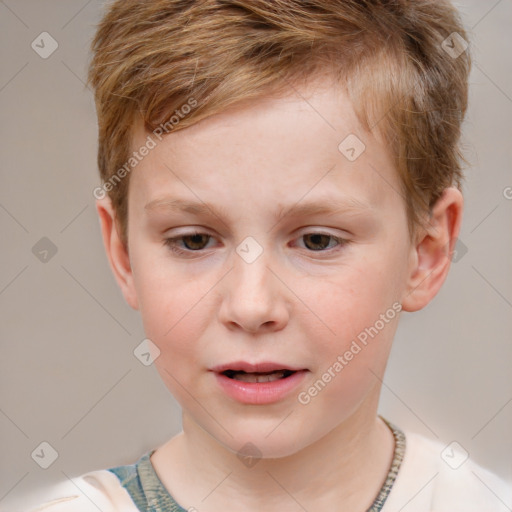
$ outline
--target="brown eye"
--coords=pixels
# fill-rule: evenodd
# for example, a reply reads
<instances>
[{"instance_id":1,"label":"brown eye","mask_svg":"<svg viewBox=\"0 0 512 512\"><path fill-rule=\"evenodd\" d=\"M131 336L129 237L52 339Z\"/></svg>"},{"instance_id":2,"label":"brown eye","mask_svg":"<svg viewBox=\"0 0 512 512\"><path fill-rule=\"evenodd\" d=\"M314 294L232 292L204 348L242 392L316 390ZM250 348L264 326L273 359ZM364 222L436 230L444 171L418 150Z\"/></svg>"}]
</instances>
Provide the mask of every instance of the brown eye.
<instances>
[{"instance_id":1,"label":"brown eye","mask_svg":"<svg viewBox=\"0 0 512 512\"><path fill-rule=\"evenodd\" d=\"M330 235L319 233L312 233L310 234L303 235L304 242L306 247L311 250L316 251L320 251L324 250L329 247L329 240L339 240L334 237Z\"/></svg>"},{"instance_id":2,"label":"brown eye","mask_svg":"<svg viewBox=\"0 0 512 512\"><path fill-rule=\"evenodd\" d=\"M191 233L175 237L169 238L165 238L163 241L164 245L170 249L175 254L181 256L190 255L195 252L201 253L203 248L204 250L213 237L205 233Z\"/></svg>"},{"instance_id":3,"label":"brown eye","mask_svg":"<svg viewBox=\"0 0 512 512\"><path fill-rule=\"evenodd\" d=\"M185 247L190 250L199 250L204 248L207 244L210 236L206 234L194 234L192 235L188 235L181 237L183 241Z\"/></svg>"}]
</instances>

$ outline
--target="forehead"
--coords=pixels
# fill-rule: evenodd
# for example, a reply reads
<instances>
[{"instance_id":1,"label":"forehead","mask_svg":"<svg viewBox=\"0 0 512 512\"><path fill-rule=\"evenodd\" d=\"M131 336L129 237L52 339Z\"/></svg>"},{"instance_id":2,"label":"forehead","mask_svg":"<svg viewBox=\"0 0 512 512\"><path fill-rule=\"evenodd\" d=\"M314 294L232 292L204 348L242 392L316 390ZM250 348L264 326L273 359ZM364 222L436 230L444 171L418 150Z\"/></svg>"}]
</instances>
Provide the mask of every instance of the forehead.
<instances>
[{"instance_id":1,"label":"forehead","mask_svg":"<svg viewBox=\"0 0 512 512\"><path fill-rule=\"evenodd\" d=\"M265 198L286 202L299 200L301 196L339 192L354 200L380 207L391 201L400 200L400 183L386 146L380 139L363 129L348 98L342 90L324 79L299 89L290 87L289 94L246 101L184 129L172 132L159 141L153 136L157 144L132 172L130 193L147 202L156 200L165 192L184 191L188 183L197 193L222 192L226 198L230 192L242 194L253 203ZM148 136L140 123L134 128L133 150L143 145Z\"/></svg>"}]
</instances>

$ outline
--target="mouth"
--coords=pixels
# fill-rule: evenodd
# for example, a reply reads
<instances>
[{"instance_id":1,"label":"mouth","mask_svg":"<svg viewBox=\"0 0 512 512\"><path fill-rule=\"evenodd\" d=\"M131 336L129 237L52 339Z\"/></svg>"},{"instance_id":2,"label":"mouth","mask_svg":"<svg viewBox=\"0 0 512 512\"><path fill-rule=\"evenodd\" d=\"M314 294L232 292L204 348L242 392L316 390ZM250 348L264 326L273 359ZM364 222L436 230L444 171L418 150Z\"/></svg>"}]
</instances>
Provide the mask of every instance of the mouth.
<instances>
[{"instance_id":1,"label":"mouth","mask_svg":"<svg viewBox=\"0 0 512 512\"><path fill-rule=\"evenodd\" d=\"M297 372L293 370L284 369L268 372L250 372L230 370L226 370L220 373L231 379L244 382L255 383L271 382L288 378Z\"/></svg>"},{"instance_id":2,"label":"mouth","mask_svg":"<svg viewBox=\"0 0 512 512\"><path fill-rule=\"evenodd\" d=\"M283 400L291 394L293 390L300 386L309 370L298 366L291 366L282 362L273 362L267 361L252 363L245 361L235 361L209 369L215 374L217 383L225 394L232 399L240 403L254 405L267 405Z\"/></svg>"}]
</instances>

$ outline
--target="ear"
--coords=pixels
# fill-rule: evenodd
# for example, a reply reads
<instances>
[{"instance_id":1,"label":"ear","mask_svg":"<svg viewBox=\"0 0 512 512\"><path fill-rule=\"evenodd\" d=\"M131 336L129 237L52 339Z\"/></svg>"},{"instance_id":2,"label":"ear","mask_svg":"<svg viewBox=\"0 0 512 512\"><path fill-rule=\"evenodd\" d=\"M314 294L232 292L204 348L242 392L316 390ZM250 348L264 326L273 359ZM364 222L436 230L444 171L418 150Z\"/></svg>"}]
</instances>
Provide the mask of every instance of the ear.
<instances>
[{"instance_id":1,"label":"ear","mask_svg":"<svg viewBox=\"0 0 512 512\"><path fill-rule=\"evenodd\" d=\"M103 240L108 259L115 278L122 292L127 303L134 309L138 309L138 302L135 289L130 261L127 247L123 243L119 234L116 216L110 198L107 196L96 201L96 207L100 221Z\"/></svg>"},{"instance_id":2,"label":"ear","mask_svg":"<svg viewBox=\"0 0 512 512\"><path fill-rule=\"evenodd\" d=\"M413 312L424 308L438 292L446 278L450 267L452 254L461 226L463 207L463 198L461 192L456 187L448 187L433 207L426 228L419 228L412 249L407 284L402 301L403 310Z\"/></svg>"}]
</instances>

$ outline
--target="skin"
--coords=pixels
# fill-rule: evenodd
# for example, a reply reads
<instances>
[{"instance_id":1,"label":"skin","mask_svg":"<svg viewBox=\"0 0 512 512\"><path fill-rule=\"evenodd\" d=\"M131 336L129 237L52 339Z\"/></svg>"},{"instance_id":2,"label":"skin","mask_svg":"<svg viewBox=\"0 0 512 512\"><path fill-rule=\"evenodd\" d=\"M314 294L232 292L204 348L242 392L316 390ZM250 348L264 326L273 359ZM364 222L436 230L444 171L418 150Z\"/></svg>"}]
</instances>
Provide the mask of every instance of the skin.
<instances>
[{"instance_id":1,"label":"skin","mask_svg":"<svg viewBox=\"0 0 512 512\"><path fill-rule=\"evenodd\" d=\"M406 212L398 177L381 139L363 131L346 96L324 76L286 95L246 102L163 139L131 173L128 202L128 248L121 244L109 198L96 202L106 250L113 272L129 305L140 311L146 334L161 351L154 364L183 409L183 431L156 450L150 460L164 485L183 508L193 507L204 512L232 509L239 511L296 511L311 510L364 511L371 505L385 479L393 455L394 441L390 431L377 415L380 387L399 318L398 314L305 406L297 401L298 393L308 389L349 348L352 341L397 302L409 313L425 307L439 291L450 268L450 252L460 228L464 198L456 188L447 188L432 210L427 229L419 229L412 241L408 234ZM309 370L299 388L279 402L268 405L249 405L236 402L223 393L209 367L238 360L279 362ZM277 221L282 207L309 202L324 204L327 196L341 205L347 198L368 204L370 208L326 214L290 214ZM145 209L147 203L165 197L208 203L223 211L217 214L173 211L164 205ZM337 148L349 133L356 134L366 145L365 151L352 163ZM253 263L246 263L235 250L248 235L254 238L264 251ZM175 254L164 242L166 238L193 234L195 229L212 237L178 240L179 248L201 248L183 255ZM236 454L248 441L255 445L263 456L253 467L245 467ZM147 136L140 123L134 129L133 148L143 144ZM338 246L335 239L310 237L319 232L348 241Z\"/></svg>"}]
</instances>

